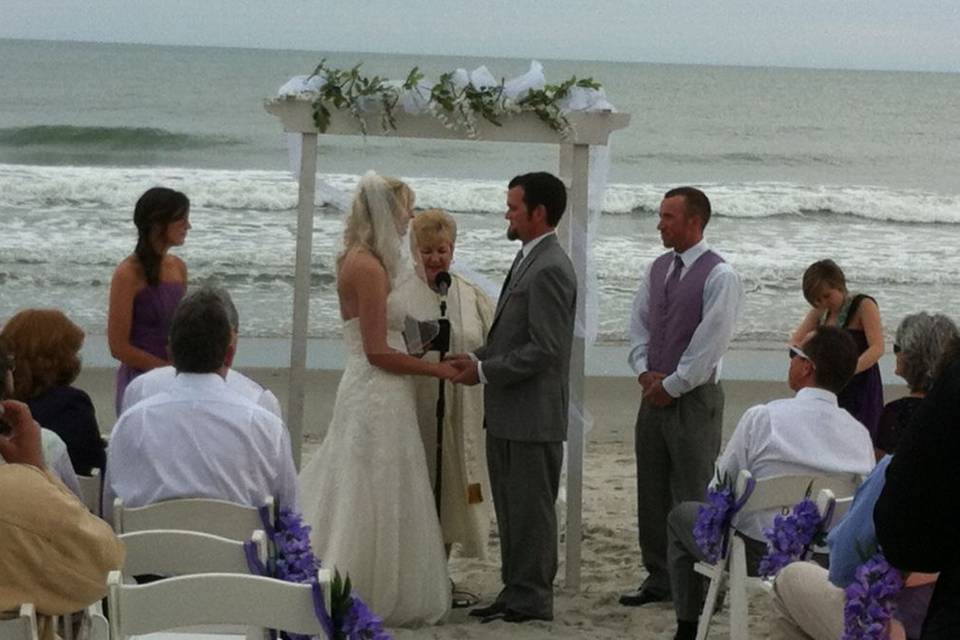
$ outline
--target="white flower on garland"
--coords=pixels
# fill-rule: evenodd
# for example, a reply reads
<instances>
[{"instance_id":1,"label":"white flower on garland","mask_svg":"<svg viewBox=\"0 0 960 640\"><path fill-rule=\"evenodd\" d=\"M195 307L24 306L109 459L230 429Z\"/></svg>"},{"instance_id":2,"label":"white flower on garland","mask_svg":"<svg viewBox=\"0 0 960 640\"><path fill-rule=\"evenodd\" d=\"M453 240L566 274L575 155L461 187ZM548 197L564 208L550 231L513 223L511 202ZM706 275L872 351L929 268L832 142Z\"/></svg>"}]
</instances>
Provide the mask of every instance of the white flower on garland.
<instances>
[{"instance_id":1,"label":"white flower on garland","mask_svg":"<svg viewBox=\"0 0 960 640\"><path fill-rule=\"evenodd\" d=\"M601 86L591 78L577 80L575 76L558 85L547 85L541 63L533 60L527 73L515 78L500 81L483 65L471 72L461 68L441 75L437 82L428 82L418 68L412 69L405 80L387 80L376 76L366 77L359 72L360 64L348 70L332 69L321 61L312 75L293 77L278 90L278 96L313 101L315 125L322 134L329 126L332 110L346 110L356 118L362 133L366 134L365 114L380 110L382 130L386 132L396 129L396 110L398 106L409 114L430 113L448 128L462 130L471 138L478 138L478 124L482 119L498 127L506 117L530 111L563 137L570 136L570 124L565 114L574 111L614 111Z\"/></svg>"}]
</instances>

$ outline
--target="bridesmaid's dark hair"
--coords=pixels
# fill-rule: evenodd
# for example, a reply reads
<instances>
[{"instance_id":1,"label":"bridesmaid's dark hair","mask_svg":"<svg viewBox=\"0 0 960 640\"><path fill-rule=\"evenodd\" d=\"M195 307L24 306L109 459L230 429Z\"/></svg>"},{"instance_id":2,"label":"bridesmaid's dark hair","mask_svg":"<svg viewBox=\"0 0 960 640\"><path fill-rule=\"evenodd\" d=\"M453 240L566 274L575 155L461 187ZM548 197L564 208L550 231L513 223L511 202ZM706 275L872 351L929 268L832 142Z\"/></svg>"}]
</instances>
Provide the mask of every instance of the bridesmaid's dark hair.
<instances>
[{"instance_id":1,"label":"bridesmaid's dark hair","mask_svg":"<svg viewBox=\"0 0 960 640\"><path fill-rule=\"evenodd\" d=\"M188 215L190 204L186 195L181 192L163 187L153 187L145 192L137 201L134 212L134 222L138 231L138 241L134 252L141 266L148 285L152 286L159 283L162 255L156 251L151 240L155 233L163 234L170 223L183 219Z\"/></svg>"}]
</instances>

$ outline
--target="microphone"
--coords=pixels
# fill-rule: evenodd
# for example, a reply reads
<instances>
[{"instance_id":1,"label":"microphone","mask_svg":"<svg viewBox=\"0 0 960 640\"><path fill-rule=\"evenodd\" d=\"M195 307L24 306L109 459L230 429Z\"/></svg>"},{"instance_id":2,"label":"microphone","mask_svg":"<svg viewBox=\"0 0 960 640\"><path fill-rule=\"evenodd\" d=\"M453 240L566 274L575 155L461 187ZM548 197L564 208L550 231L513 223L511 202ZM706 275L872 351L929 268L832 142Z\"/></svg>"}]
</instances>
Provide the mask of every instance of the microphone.
<instances>
[{"instance_id":1,"label":"microphone","mask_svg":"<svg viewBox=\"0 0 960 640\"><path fill-rule=\"evenodd\" d=\"M447 271L442 271L437 273L434 279L434 285L441 296L446 296L449 288L453 282L450 275Z\"/></svg>"}]
</instances>

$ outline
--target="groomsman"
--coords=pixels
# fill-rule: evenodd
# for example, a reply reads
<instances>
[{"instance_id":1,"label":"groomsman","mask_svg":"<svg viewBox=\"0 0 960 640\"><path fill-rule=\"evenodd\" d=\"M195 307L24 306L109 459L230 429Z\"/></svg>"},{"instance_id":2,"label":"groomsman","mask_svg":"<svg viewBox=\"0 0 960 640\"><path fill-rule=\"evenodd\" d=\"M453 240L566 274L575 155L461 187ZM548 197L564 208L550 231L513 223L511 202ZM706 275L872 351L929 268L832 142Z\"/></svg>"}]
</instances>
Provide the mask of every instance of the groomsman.
<instances>
[{"instance_id":1,"label":"groomsman","mask_svg":"<svg viewBox=\"0 0 960 640\"><path fill-rule=\"evenodd\" d=\"M555 511L567 426L569 363L574 326L577 285L573 266L556 238L555 229L566 207L566 191L562 181L547 172L518 175L509 184L507 199L507 238L523 242L504 284L485 345L472 354L459 354L452 359L461 372L454 382L485 385L484 391L488 465L501 544L501 578L504 585L493 604L470 611L485 622L499 619L516 623L533 619L553 620L553 581L557 571L557 523Z\"/></svg>"},{"instance_id":2,"label":"groomsman","mask_svg":"<svg viewBox=\"0 0 960 640\"><path fill-rule=\"evenodd\" d=\"M660 206L658 227L664 246L672 250L654 260L642 278L634 299L630 327L631 346L628 358L643 392L635 428L638 498L638 535L643 564L649 574L638 590L621 596L620 603L628 607L672 599L666 555L667 515L674 506L683 501L702 501L720 448L724 397L719 381L720 361L729 345L743 302L743 289L737 273L702 238L711 214L711 204L705 193L692 187L681 187L667 191Z\"/></svg>"}]
</instances>

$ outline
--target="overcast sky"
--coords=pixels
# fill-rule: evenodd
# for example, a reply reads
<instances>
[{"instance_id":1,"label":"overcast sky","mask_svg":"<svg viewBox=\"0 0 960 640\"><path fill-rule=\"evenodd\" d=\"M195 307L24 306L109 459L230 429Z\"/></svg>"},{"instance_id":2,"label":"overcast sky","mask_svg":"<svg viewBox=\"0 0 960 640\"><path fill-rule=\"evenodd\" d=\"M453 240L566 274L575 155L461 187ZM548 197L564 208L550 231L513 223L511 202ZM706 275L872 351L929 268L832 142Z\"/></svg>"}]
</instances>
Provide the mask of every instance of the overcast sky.
<instances>
[{"instance_id":1,"label":"overcast sky","mask_svg":"<svg viewBox=\"0 0 960 640\"><path fill-rule=\"evenodd\" d=\"M602 0L295 0L0 0L0 38L23 38L269 48L423 54L615 60L686 63L947 71L960 72L960 0L637 0L633 2Z\"/></svg>"}]
</instances>

